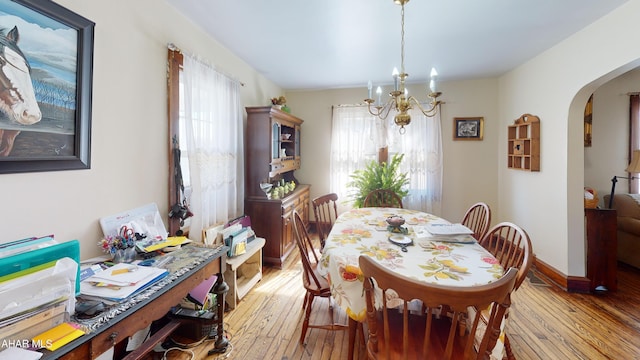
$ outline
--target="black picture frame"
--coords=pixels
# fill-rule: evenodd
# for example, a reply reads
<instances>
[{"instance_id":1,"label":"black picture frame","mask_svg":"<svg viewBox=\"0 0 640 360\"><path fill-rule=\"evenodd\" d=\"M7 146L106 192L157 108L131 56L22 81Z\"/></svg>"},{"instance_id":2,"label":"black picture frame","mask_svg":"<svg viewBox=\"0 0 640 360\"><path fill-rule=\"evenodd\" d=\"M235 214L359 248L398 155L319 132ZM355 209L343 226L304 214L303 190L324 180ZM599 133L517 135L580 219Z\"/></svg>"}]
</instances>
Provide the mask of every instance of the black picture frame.
<instances>
[{"instance_id":1,"label":"black picture frame","mask_svg":"<svg viewBox=\"0 0 640 360\"><path fill-rule=\"evenodd\" d=\"M484 124L484 117L455 117L453 123L453 140L483 140Z\"/></svg>"},{"instance_id":2,"label":"black picture frame","mask_svg":"<svg viewBox=\"0 0 640 360\"><path fill-rule=\"evenodd\" d=\"M30 72L38 105L43 119L36 124L45 129L34 130L33 125L16 124L5 114L4 123L0 123L0 152L7 143L3 136L17 133L8 154L0 157L0 174L68 170L90 169L91 161L91 125L94 31L95 23L49 0L0 0L0 14L17 16L25 30L36 30L20 32L18 46L28 39L29 35L37 35L38 27L50 34L58 30L66 35L67 43L58 45L68 45L67 50L70 54L64 67L53 62L60 60L47 53L44 47L31 58L28 50L23 51L25 57L31 63ZM42 100L45 96L38 97L38 89L49 88L47 100ZM0 28L4 28L5 34L18 25L0 23ZM35 79L34 72L47 79L55 79L49 83ZM22 137L30 139L27 146L17 146ZM73 49L73 33L75 32L75 49ZM75 74L72 68L75 53ZM32 42L36 42L36 36L32 36ZM55 112L56 116L46 116Z\"/></svg>"}]
</instances>

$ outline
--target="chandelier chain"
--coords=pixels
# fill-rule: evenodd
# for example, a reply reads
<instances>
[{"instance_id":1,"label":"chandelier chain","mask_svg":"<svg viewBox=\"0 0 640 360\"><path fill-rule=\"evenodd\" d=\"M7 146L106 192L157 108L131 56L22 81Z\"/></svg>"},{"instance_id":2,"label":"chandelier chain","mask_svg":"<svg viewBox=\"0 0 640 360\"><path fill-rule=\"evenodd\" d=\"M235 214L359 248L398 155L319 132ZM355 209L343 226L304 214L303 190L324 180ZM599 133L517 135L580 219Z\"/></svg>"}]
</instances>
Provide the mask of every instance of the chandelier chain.
<instances>
[{"instance_id":1,"label":"chandelier chain","mask_svg":"<svg viewBox=\"0 0 640 360\"><path fill-rule=\"evenodd\" d=\"M404 3L402 3L401 8L401 73L405 74L404 59L405 55L404 51L405 39L405 20L404 22L405 12Z\"/></svg>"}]
</instances>

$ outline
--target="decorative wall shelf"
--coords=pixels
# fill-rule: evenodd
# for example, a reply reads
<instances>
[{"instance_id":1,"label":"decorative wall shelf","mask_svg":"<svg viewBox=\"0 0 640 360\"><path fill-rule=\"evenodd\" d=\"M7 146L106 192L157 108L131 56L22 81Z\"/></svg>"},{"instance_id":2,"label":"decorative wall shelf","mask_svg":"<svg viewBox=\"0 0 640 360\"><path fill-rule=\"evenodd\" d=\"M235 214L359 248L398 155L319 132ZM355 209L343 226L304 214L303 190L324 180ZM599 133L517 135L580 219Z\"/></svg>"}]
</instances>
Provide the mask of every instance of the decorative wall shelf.
<instances>
[{"instance_id":1,"label":"decorative wall shelf","mask_svg":"<svg viewBox=\"0 0 640 360\"><path fill-rule=\"evenodd\" d=\"M508 159L507 163L509 168L527 171L540 171L540 121L539 117L529 114L524 114L515 120L513 125L508 125Z\"/></svg>"}]
</instances>

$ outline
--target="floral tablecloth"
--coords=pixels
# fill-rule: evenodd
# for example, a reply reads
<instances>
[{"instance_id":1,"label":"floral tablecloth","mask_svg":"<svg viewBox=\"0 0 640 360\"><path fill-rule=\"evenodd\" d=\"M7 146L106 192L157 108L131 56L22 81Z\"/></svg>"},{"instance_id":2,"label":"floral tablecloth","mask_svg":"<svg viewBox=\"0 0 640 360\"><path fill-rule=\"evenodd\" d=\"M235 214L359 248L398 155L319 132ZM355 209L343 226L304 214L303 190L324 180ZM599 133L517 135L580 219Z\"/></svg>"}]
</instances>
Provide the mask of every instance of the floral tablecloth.
<instances>
[{"instance_id":1,"label":"floral tablecloth","mask_svg":"<svg viewBox=\"0 0 640 360\"><path fill-rule=\"evenodd\" d=\"M470 286L489 283L502 276L504 270L493 256L476 242L468 243L458 243L434 241L430 234L423 232L424 226L430 222L447 223L442 218L422 212L406 209L384 208L363 208L351 210L340 215L336 221L327 239L319 268L320 274L328 277L331 285L331 293L337 304L344 309L351 318L361 322L365 320L366 306L363 290L363 277L358 265L358 256L367 255L374 258L386 267L396 272L422 281L454 286ZM393 215L402 216L406 222L404 226L408 231L407 235L413 240L413 244L406 247L407 252L401 251L401 247L389 241L390 233L387 228L386 218Z\"/></svg>"}]
</instances>

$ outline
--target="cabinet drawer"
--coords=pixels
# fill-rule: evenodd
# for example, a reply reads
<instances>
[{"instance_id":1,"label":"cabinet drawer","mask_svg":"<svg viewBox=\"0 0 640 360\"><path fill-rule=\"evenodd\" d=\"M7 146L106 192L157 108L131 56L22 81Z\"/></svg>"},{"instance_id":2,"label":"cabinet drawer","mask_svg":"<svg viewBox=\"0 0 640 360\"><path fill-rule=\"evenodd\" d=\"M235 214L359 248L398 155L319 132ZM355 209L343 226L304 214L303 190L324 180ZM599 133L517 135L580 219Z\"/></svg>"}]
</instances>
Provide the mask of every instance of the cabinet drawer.
<instances>
[{"instance_id":1,"label":"cabinet drawer","mask_svg":"<svg viewBox=\"0 0 640 360\"><path fill-rule=\"evenodd\" d=\"M284 215L290 213L295 209L297 204L296 203L292 201L292 202L283 203L282 208L282 214Z\"/></svg>"}]
</instances>

